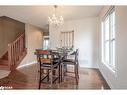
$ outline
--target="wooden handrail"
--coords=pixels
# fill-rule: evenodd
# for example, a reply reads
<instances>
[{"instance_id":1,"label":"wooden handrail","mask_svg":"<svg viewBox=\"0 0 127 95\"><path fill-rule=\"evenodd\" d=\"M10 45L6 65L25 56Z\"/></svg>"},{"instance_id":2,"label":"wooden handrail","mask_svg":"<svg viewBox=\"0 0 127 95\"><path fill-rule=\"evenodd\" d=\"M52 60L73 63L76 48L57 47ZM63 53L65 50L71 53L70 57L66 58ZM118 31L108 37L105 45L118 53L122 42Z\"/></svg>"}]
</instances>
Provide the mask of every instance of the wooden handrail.
<instances>
[{"instance_id":1,"label":"wooden handrail","mask_svg":"<svg viewBox=\"0 0 127 95\"><path fill-rule=\"evenodd\" d=\"M20 61L20 56L22 56L22 55L25 50L25 33L24 33L20 36L16 39L16 40L9 44L8 45L8 60L9 64L8 64L10 68L18 64L19 59Z\"/></svg>"}]
</instances>

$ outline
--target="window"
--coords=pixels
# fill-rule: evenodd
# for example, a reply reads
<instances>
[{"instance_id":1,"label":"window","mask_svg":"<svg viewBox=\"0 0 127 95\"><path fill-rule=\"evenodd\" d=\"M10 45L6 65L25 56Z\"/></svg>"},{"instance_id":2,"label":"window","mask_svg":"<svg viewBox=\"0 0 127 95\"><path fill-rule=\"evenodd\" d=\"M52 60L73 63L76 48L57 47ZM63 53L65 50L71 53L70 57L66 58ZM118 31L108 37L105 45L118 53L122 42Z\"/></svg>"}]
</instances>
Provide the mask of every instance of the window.
<instances>
[{"instance_id":1,"label":"window","mask_svg":"<svg viewBox=\"0 0 127 95\"><path fill-rule=\"evenodd\" d=\"M74 31L68 31L64 32L61 32L61 47L72 48L74 45Z\"/></svg>"},{"instance_id":2,"label":"window","mask_svg":"<svg viewBox=\"0 0 127 95\"><path fill-rule=\"evenodd\" d=\"M114 7L112 7L104 19L102 23L102 29L103 27L102 34L102 61L107 65L113 70L115 70L115 11Z\"/></svg>"},{"instance_id":3,"label":"window","mask_svg":"<svg viewBox=\"0 0 127 95\"><path fill-rule=\"evenodd\" d=\"M43 48L45 50L47 50L49 47L49 37L44 37Z\"/></svg>"}]
</instances>

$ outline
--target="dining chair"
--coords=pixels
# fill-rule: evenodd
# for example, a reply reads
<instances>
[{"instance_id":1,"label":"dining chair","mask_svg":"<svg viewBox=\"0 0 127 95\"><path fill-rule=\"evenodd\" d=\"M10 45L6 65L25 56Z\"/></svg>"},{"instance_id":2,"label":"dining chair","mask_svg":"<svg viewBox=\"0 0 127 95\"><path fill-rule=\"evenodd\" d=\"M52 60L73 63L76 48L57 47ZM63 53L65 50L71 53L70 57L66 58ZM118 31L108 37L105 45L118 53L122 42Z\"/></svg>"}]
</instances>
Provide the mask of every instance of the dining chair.
<instances>
[{"instance_id":1,"label":"dining chair","mask_svg":"<svg viewBox=\"0 0 127 95\"><path fill-rule=\"evenodd\" d=\"M78 84L79 75L78 68L79 68L78 55L79 52L77 48L76 51L75 51L69 55L68 56L73 56L73 58L69 58L67 57L64 59L62 60L64 61L62 61L64 65L64 69L65 73L74 73L75 75L76 83ZM68 69L68 65L73 65L74 66L74 70L70 72Z\"/></svg>"},{"instance_id":2,"label":"dining chair","mask_svg":"<svg viewBox=\"0 0 127 95\"><path fill-rule=\"evenodd\" d=\"M36 49L37 60L39 64L40 68L40 72L39 85L39 90L41 87L41 82L45 80L47 77L47 82L51 83L50 84L51 89L53 84L57 79L60 81L60 75L59 71L60 73L59 64L60 64L59 57L58 53L54 53L50 50L46 50ZM46 72L44 72L45 69ZM56 73L57 70L57 75Z\"/></svg>"}]
</instances>

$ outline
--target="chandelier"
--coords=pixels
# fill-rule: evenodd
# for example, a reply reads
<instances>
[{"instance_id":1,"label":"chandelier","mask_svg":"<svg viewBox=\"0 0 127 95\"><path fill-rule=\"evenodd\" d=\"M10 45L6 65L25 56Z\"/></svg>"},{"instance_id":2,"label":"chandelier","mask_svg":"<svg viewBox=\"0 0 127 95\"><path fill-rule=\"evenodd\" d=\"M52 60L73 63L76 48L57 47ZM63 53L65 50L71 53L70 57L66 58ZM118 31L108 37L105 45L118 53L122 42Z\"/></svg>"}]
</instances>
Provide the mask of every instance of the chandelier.
<instances>
[{"instance_id":1,"label":"chandelier","mask_svg":"<svg viewBox=\"0 0 127 95\"><path fill-rule=\"evenodd\" d=\"M53 17L48 17L48 22L49 24L53 24L59 26L57 25L62 25L64 21L63 17L62 16L58 16L56 13L56 9L59 7L55 5L54 7L55 11L55 13L51 16Z\"/></svg>"}]
</instances>

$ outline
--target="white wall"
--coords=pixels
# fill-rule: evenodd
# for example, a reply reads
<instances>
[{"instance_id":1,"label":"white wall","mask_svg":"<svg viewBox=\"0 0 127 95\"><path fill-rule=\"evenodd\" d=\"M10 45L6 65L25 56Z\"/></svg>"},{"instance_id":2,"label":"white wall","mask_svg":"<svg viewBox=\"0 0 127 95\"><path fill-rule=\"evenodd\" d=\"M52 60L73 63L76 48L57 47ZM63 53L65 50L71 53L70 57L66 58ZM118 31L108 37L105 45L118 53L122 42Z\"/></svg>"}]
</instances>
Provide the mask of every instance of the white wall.
<instances>
[{"instance_id":1,"label":"white wall","mask_svg":"<svg viewBox=\"0 0 127 95\"><path fill-rule=\"evenodd\" d=\"M52 26L49 27L50 35L49 33L50 37L50 47L53 48L60 47L60 31L69 31L74 30L74 46L75 48L79 48L79 56L80 66L83 67L93 68L97 68L98 58L98 35L99 27L98 29L99 25L99 18L97 17L90 17L86 18L77 20L66 21L63 26L60 26L59 28Z\"/></svg>"},{"instance_id":2,"label":"white wall","mask_svg":"<svg viewBox=\"0 0 127 95\"><path fill-rule=\"evenodd\" d=\"M39 28L29 24L26 24L25 27L26 38L26 42L27 54L23 61L20 63L19 67L21 67L25 65L29 65L29 64L37 62L36 61L36 55L34 55L35 49L41 49L43 45L43 41L42 43L43 39L43 31Z\"/></svg>"},{"instance_id":3,"label":"white wall","mask_svg":"<svg viewBox=\"0 0 127 95\"><path fill-rule=\"evenodd\" d=\"M54 49L57 47L60 47L60 39L59 41L60 37L60 32L62 27L60 26L59 28L55 26L51 25L49 25L49 40L50 40L49 44L49 48Z\"/></svg>"},{"instance_id":4,"label":"white wall","mask_svg":"<svg viewBox=\"0 0 127 95\"><path fill-rule=\"evenodd\" d=\"M114 73L107 67L101 62L101 52L99 54L100 56L99 57L100 61L99 64L98 64L101 71L106 80L112 89L127 89L127 73L126 75L127 69L127 46L126 42L127 38L127 7L123 6L116 6L116 73ZM108 9L108 7L105 7L102 11L100 15L100 21L101 19L104 15ZM100 43L99 47L100 47L99 49L101 50L101 26L100 28L100 34L99 32L100 36ZM100 27L101 25L101 20L100 22Z\"/></svg>"}]
</instances>

